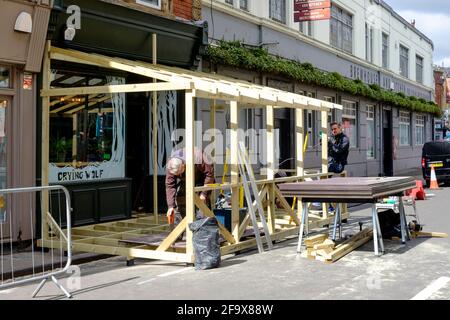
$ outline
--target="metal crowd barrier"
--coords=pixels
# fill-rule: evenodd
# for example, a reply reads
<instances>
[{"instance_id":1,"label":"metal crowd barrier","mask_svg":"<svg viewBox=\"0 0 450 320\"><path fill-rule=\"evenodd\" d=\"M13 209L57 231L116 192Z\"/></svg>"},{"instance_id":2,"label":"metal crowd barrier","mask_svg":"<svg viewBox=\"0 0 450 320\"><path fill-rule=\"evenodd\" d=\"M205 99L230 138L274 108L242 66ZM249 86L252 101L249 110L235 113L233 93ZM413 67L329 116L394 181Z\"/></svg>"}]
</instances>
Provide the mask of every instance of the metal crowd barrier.
<instances>
[{"instance_id":1,"label":"metal crowd barrier","mask_svg":"<svg viewBox=\"0 0 450 320\"><path fill-rule=\"evenodd\" d=\"M57 281L57 276L67 273L71 265L72 256L71 223L71 207L69 191L64 186L47 186L40 187L9 189L0 190L0 270L1 274L0 283L0 290L37 281L42 281L32 295L33 299L43 287L47 280L51 280L69 299L72 295ZM45 244L39 249L34 241L40 237ZM27 241L22 240L24 233L29 240Z\"/></svg>"}]
</instances>

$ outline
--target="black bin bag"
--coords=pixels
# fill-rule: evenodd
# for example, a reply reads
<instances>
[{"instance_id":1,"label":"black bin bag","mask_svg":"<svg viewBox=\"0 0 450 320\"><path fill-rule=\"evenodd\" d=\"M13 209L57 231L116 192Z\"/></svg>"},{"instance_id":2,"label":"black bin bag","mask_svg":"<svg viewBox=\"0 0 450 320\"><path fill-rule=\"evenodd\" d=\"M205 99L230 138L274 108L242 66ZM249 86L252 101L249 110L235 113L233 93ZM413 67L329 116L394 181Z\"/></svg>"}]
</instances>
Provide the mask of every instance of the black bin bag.
<instances>
[{"instance_id":1,"label":"black bin bag","mask_svg":"<svg viewBox=\"0 0 450 320\"><path fill-rule=\"evenodd\" d=\"M200 219L188 225L193 234L193 243L195 258L195 270L204 270L219 267L221 260L219 236L219 232L218 223L215 217L210 217L206 218Z\"/></svg>"}]
</instances>

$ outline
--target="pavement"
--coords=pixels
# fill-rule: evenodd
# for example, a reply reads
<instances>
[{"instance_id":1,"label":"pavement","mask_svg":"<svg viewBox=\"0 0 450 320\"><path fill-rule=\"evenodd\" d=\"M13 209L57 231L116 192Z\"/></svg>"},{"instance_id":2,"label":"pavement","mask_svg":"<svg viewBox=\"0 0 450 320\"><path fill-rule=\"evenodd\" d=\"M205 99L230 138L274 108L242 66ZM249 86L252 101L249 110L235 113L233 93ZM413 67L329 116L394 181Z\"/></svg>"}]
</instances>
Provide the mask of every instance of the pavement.
<instances>
[{"instance_id":1,"label":"pavement","mask_svg":"<svg viewBox=\"0 0 450 320\"><path fill-rule=\"evenodd\" d=\"M60 282L71 291L75 300L89 300L93 299L110 300L260 300L399 300L422 299L437 300L450 300L450 238L420 238L411 240L404 245L399 241L385 240L386 253L380 257L373 256L373 240L331 265L302 258L296 253L297 237L276 243L273 250L259 254L255 249L236 255L225 256L219 269L199 271L185 265L156 260L145 260L137 259L133 267L126 267L126 259L122 257L112 257L75 266L67 276L61 277ZM417 207L420 221L424 225L424 231L450 233L450 188L443 186L441 190L427 190L433 197L425 201L417 201ZM368 206L353 207L349 223L344 225L344 235L355 234L359 229L358 223L362 222L367 226L371 225L371 212ZM30 299L37 282L0 291L0 300ZM55 286L47 284L36 298L42 300L53 300L66 299ZM407 214L413 213L412 207L406 207ZM321 232L327 229L314 231Z\"/></svg>"}]
</instances>

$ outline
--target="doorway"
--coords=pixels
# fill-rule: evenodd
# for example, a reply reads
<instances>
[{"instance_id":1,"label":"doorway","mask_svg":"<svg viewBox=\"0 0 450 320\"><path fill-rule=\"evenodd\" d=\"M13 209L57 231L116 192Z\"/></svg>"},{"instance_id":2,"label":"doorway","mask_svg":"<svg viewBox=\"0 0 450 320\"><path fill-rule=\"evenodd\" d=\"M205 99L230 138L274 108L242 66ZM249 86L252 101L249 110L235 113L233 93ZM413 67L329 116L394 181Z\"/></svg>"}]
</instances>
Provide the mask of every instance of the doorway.
<instances>
[{"instance_id":1,"label":"doorway","mask_svg":"<svg viewBox=\"0 0 450 320\"><path fill-rule=\"evenodd\" d=\"M148 145L149 143L147 134L149 125L147 119L148 119L149 101L145 93L133 93L127 95L126 126L126 167L127 177L132 179L132 210L141 211L146 207L145 199L151 182L148 175Z\"/></svg>"},{"instance_id":2,"label":"doorway","mask_svg":"<svg viewBox=\"0 0 450 320\"><path fill-rule=\"evenodd\" d=\"M393 135L392 122L392 111L390 110L383 109L382 125L383 131L383 176L393 176L393 152L392 139Z\"/></svg>"}]
</instances>

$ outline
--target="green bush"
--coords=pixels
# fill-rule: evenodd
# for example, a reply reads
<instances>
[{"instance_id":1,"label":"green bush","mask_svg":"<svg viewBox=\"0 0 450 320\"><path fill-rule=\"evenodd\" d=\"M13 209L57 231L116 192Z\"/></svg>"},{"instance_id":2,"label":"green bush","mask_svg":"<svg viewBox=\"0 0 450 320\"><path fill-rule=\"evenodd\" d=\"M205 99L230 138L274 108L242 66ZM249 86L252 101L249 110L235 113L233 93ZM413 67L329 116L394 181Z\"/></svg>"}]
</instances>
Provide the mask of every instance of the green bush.
<instances>
[{"instance_id":1,"label":"green bush","mask_svg":"<svg viewBox=\"0 0 450 320\"><path fill-rule=\"evenodd\" d=\"M232 42L220 41L218 46L207 46L206 55L213 63L262 72L282 75L303 83L329 88L338 91L369 98L377 101L413 111L433 114L435 117L441 117L442 113L440 109L434 102L414 97L407 97L402 93L396 93L386 90L375 84L367 85L360 80L352 80L348 79L336 72L324 72L316 68L310 63L302 63L270 55L267 50L260 48L246 48L241 43L236 41Z\"/></svg>"}]
</instances>

